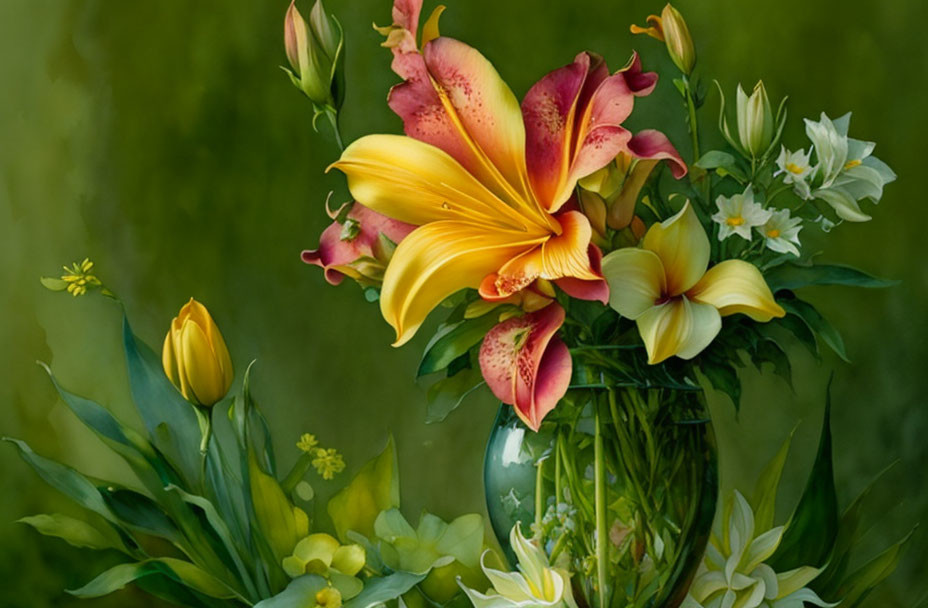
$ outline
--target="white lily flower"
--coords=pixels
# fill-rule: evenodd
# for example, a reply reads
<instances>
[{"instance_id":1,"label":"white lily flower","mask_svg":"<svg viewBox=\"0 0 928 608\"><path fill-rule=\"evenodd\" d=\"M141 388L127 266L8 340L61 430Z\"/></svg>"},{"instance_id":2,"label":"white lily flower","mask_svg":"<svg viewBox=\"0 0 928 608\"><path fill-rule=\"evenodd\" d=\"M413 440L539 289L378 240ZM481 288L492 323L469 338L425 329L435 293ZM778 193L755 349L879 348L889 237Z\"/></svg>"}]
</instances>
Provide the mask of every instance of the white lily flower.
<instances>
[{"instance_id":1,"label":"white lily flower","mask_svg":"<svg viewBox=\"0 0 928 608\"><path fill-rule=\"evenodd\" d=\"M713 221L719 224L720 228L718 237L720 241L725 239L735 233L746 240L751 240L751 234L752 228L764 225L771 218L771 212L764 209L761 205L754 202L754 193L750 184L743 193L734 195L730 197L719 196L716 201L719 211L712 216Z\"/></svg>"},{"instance_id":2,"label":"white lily flower","mask_svg":"<svg viewBox=\"0 0 928 608\"><path fill-rule=\"evenodd\" d=\"M532 607L555 608L578 608L572 594L569 573L561 569L551 568L547 557L543 550L524 537L517 522L510 534L510 542L518 560L518 571L509 573L487 567L485 563L486 551L480 565L493 587L485 594L469 588L459 581L461 587L476 608L523 608Z\"/></svg>"},{"instance_id":3,"label":"white lily flower","mask_svg":"<svg viewBox=\"0 0 928 608\"><path fill-rule=\"evenodd\" d=\"M786 527L780 526L756 535L753 511L743 496L736 490L723 509L724 516L716 522L704 562L700 567L682 608L716 608L737 606L741 608L802 608L804 603L826 608L838 605L825 602L813 591L805 586L821 573L821 569L804 567L778 574L764 562L774 554L782 539Z\"/></svg>"},{"instance_id":4,"label":"white lily flower","mask_svg":"<svg viewBox=\"0 0 928 608\"><path fill-rule=\"evenodd\" d=\"M816 122L806 119L806 131L815 148L817 163L813 177L817 187L812 193L812 197L820 199L832 206L842 220L857 222L867 221L872 218L860 209L858 202L866 197L877 204L882 196L883 187L896 179L895 173L883 162L872 155L876 143L849 138L847 134L851 115L847 114L833 121L822 112L820 121Z\"/></svg>"},{"instance_id":5,"label":"white lily flower","mask_svg":"<svg viewBox=\"0 0 928 608\"><path fill-rule=\"evenodd\" d=\"M798 257L800 253L798 247L801 243L798 238L798 234L802 228L802 219L797 217L791 217L788 209L782 209L772 213L770 218L763 226L758 228L765 240L765 245L773 251L780 253L790 253Z\"/></svg>"},{"instance_id":6,"label":"white lily flower","mask_svg":"<svg viewBox=\"0 0 928 608\"><path fill-rule=\"evenodd\" d=\"M811 151L807 152L800 150L793 152L788 151L785 147L781 147L781 152L776 162L779 170L773 176L783 175L784 183L788 185L793 185L795 193L804 200L812 199L809 181L814 171L810 161Z\"/></svg>"}]
</instances>

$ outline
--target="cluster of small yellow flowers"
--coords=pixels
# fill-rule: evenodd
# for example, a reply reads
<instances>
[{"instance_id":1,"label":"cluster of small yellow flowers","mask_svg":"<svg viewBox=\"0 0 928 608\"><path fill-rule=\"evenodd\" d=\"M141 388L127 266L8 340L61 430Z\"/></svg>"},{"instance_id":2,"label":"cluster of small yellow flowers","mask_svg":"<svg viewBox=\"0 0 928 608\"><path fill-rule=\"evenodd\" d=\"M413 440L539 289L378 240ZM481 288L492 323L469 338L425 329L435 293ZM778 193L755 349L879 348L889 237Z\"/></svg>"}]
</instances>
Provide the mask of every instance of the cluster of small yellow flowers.
<instances>
[{"instance_id":1,"label":"cluster of small yellow flowers","mask_svg":"<svg viewBox=\"0 0 928 608\"><path fill-rule=\"evenodd\" d=\"M71 267L63 266L65 274L61 276L61 280L67 284L66 290L75 297L83 295L91 288L99 287L101 283L99 279L91 273L94 263L86 257L81 263L75 262Z\"/></svg>"},{"instance_id":2,"label":"cluster of small yellow flowers","mask_svg":"<svg viewBox=\"0 0 928 608\"><path fill-rule=\"evenodd\" d=\"M319 443L316 437L308 433L304 433L301 437L297 444L298 449L312 457L311 465L315 468L318 474L326 480L331 480L337 474L343 471L346 465L343 458L336 449L319 447Z\"/></svg>"},{"instance_id":3,"label":"cluster of small yellow flowers","mask_svg":"<svg viewBox=\"0 0 928 608\"><path fill-rule=\"evenodd\" d=\"M319 448L316 452L312 464L317 471L325 480L329 480L333 479L335 475L343 471L346 466L342 456L333 448L325 449Z\"/></svg>"}]
</instances>

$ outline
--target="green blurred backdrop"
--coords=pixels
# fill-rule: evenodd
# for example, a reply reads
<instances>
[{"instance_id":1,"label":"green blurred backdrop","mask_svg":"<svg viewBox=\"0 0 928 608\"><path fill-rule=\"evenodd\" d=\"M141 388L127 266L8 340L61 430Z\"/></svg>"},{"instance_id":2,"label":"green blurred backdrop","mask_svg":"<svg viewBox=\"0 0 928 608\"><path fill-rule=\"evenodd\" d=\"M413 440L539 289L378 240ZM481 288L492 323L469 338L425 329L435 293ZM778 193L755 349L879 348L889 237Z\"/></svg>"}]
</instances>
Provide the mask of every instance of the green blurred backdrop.
<instances>
[{"instance_id":1,"label":"green blurred backdrop","mask_svg":"<svg viewBox=\"0 0 928 608\"><path fill-rule=\"evenodd\" d=\"M424 395L411 378L427 331L402 350L391 349L391 331L354 285L328 288L320 272L299 262L300 249L314 246L327 221L322 204L330 188L345 196L340 176L321 173L337 153L331 138L312 133L310 106L276 66L285 61L281 37L285 0L136 2L4 0L0 4L0 334L0 433L27 439L42 454L64 458L89 475L132 478L58 402L46 375L33 361L48 361L69 389L97 398L131 421L119 336L119 312L113 302L46 292L38 276L58 273L61 264L90 256L107 284L120 294L139 334L157 347L176 309L191 295L207 304L223 330L240 370L255 357L257 391L285 464L295 458L298 433L310 430L344 451L351 472L379 448L391 430L399 442L404 505L412 515L425 506L443 516L483 509L481 471L483 447L496 407L485 393L440 425L424 425ZM902 279L900 287L880 292L824 290L808 294L844 332L853 366L826 355L823 364L796 350L795 392L771 374L743 373L746 389L740 418L722 396L711 395L720 440L724 482L744 487L800 419L786 494L797 497L815 449L828 374L835 369L835 434L840 497L846 502L891 460L900 460L874 499L884 515L865 540L874 547L887 544L928 514L927 442L928 268L924 262L928 213L923 194L928 58L919 27L928 20L925 1L679 0L697 41L700 71L707 82L717 76L727 90L763 77L773 98L789 94L792 123L785 140L795 148L803 143L800 118L855 110L851 135L880 142L876 153L900 173L869 224L843 226L828 239L824 259L852 263L879 275ZM657 0L540 2L536 0L450 0L442 32L467 40L487 54L520 97L539 76L586 48L600 51L618 68L634 46L643 52L646 68L672 70L657 42L628 35L628 25L661 8ZM113 562L116 556L85 554L12 522L30 513L74 510L16 457L12 448L3 447L0 513L0 606L78 606L62 589L78 586ZM347 30L349 91L342 123L348 140L371 131L399 132L400 124L383 103L394 76L370 22L388 23L390 0L328 0ZM911 607L924 594L928 533L917 533L902 566L870 606ZM682 150L688 141L669 77L638 106L634 126L664 124ZM135 590L128 590L84 606L157 606ZM702 121L713 133L718 97L713 91ZM823 240L809 233L804 244L810 251L826 247Z\"/></svg>"}]
</instances>

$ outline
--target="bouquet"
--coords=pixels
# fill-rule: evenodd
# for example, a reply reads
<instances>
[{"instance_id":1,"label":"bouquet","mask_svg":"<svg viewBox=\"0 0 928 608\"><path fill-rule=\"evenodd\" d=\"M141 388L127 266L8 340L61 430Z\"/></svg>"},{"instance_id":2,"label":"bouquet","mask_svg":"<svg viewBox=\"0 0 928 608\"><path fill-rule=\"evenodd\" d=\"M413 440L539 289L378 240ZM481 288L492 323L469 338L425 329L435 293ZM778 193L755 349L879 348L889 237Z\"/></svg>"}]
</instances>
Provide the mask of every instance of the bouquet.
<instances>
[{"instance_id":1,"label":"bouquet","mask_svg":"<svg viewBox=\"0 0 928 608\"><path fill-rule=\"evenodd\" d=\"M762 81L748 94L738 85L734 113L728 112L723 87L717 124L725 149L701 148L699 112L709 92L697 75L694 41L681 14L671 5L630 31L661 41L677 70L671 76L689 132L684 142L674 142L660 125L633 133L622 125L659 83L644 56L632 51L621 69L611 71L604 57L587 51L541 78L519 101L492 64L471 46L440 34L441 5L423 20L420 0L395 0L392 26L379 28L400 81L389 92L387 104L403 121L405 135L373 134L352 141L329 167L344 174L352 199L330 213L334 222L302 260L322 267L330 284L354 278L396 333L395 347L409 342L435 310L444 318L426 347L417 375L438 378L428 390L429 420L438 421L484 384L503 405L488 444L485 476L488 508L497 537L523 574L491 575L492 590L467 589L477 607L530 603L594 606L743 606L854 603L822 585L823 598L809 587L826 566L835 536L816 539L817 554L788 557L775 532L763 537L764 546L749 550L726 531L706 548L716 510L718 481L714 439L704 397L705 383L728 394L739 405L741 356L790 380L789 343L798 340L817 355L820 341L846 358L839 332L795 291L810 285L885 286L891 284L853 268L821 262L803 248L800 233L864 221L895 173L872 153L876 145L849 137L850 117L805 119L808 142L782 142L788 115L785 98L774 108ZM292 5L286 21L286 46L294 83L338 132L338 113L345 91L341 30L316 2L308 25ZM773 565L809 568L778 586ZM733 576L734 566L764 570L753 579ZM800 544L814 543L795 517L788 533L808 535ZM731 565L719 560L730 543L737 545Z\"/></svg>"}]
</instances>

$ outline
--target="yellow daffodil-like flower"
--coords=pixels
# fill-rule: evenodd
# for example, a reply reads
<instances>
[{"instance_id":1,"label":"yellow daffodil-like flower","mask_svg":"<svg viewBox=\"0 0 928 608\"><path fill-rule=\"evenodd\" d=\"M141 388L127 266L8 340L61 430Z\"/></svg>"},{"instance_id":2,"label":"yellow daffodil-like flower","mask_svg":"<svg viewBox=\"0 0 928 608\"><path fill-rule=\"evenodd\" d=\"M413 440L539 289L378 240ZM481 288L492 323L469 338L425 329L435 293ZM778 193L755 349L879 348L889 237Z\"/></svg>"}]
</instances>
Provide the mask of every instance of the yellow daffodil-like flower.
<instances>
[{"instance_id":1,"label":"yellow daffodil-like flower","mask_svg":"<svg viewBox=\"0 0 928 608\"><path fill-rule=\"evenodd\" d=\"M521 608L530 606L542 608L578 608L572 594L569 572L560 569L552 568L544 551L523 536L517 522L510 534L510 542L518 560L518 572L507 573L490 568L482 563L483 570L493 586L486 594L478 592L460 584L475 608Z\"/></svg>"},{"instance_id":2,"label":"yellow daffodil-like flower","mask_svg":"<svg viewBox=\"0 0 928 608\"><path fill-rule=\"evenodd\" d=\"M308 574L323 576L330 585L316 593L315 597L317 605L326 608L340 608L343 599L349 600L358 595L363 588L363 582L355 576L362 570L366 561L366 550L358 544L341 545L336 538L324 533L314 533L297 542L292 554L284 559L282 565L288 576L295 578Z\"/></svg>"},{"instance_id":3,"label":"yellow daffodil-like flower","mask_svg":"<svg viewBox=\"0 0 928 608\"><path fill-rule=\"evenodd\" d=\"M67 284L66 289L71 295L76 297L86 294L89 289L95 288L101 286L101 283L97 277L91 273L94 263L86 257L81 263L74 262L71 267L63 266L65 273L60 279Z\"/></svg>"},{"instance_id":4,"label":"yellow daffodil-like flower","mask_svg":"<svg viewBox=\"0 0 928 608\"><path fill-rule=\"evenodd\" d=\"M656 364L674 355L686 359L692 358L709 345L721 329L721 317L741 312L760 322L784 316L785 312L777 303L758 269L743 260L727 260L707 269L710 257L710 241L688 201L680 212L666 221L652 225L641 242L641 248L624 248L611 253L603 259L603 272L610 287L610 305L623 316L635 320L649 356L649 363Z\"/></svg>"},{"instance_id":5,"label":"yellow daffodil-like flower","mask_svg":"<svg viewBox=\"0 0 928 608\"><path fill-rule=\"evenodd\" d=\"M210 407L223 398L228 391L233 379L232 361L222 335L207 309L202 304L191 298L174 319L164 341L162 358L165 374L186 399L196 405Z\"/></svg>"},{"instance_id":6,"label":"yellow daffodil-like flower","mask_svg":"<svg viewBox=\"0 0 928 608\"><path fill-rule=\"evenodd\" d=\"M753 511L743 496L736 490L725 505L722 518L717 522L703 563L699 569L682 608L697 608L721 606L745 608L799 608L810 605L821 607L836 606L823 601L814 591L805 587L820 574L821 570L807 566L780 573L765 563L774 555L783 537L785 526L779 526L760 533L756 530Z\"/></svg>"},{"instance_id":7,"label":"yellow daffodil-like flower","mask_svg":"<svg viewBox=\"0 0 928 608\"><path fill-rule=\"evenodd\" d=\"M315 453L315 457L312 461L312 465L316 470L325 480L329 480L333 479L335 475L343 471L346 466L342 456L333 448L324 449L318 448Z\"/></svg>"}]
</instances>

